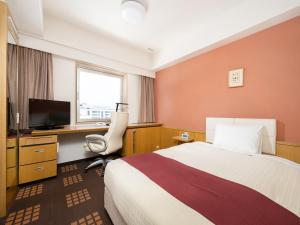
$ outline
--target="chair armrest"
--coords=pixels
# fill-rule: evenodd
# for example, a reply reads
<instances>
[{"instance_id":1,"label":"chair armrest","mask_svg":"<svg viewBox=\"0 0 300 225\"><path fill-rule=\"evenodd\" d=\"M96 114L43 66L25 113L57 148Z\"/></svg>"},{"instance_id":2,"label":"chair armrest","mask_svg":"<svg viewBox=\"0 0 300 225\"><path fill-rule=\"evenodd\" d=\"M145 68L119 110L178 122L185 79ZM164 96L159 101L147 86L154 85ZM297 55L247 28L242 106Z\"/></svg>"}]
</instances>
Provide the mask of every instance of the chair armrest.
<instances>
[{"instance_id":1,"label":"chair armrest","mask_svg":"<svg viewBox=\"0 0 300 225\"><path fill-rule=\"evenodd\" d=\"M93 134L91 135L87 135L86 138L86 145L90 151L98 153L105 151L107 148L107 142L104 137L103 135Z\"/></svg>"},{"instance_id":2,"label":"chair armrest","mask_svg":"<svg viewBox=\"0 0 300 225\"><path fill-rule=\"evenodd\" d=\"M88 135L85 137L88 142L93 142L106 141L103 135L93 134L89 135Z\"/></svg>"}]
</instances>

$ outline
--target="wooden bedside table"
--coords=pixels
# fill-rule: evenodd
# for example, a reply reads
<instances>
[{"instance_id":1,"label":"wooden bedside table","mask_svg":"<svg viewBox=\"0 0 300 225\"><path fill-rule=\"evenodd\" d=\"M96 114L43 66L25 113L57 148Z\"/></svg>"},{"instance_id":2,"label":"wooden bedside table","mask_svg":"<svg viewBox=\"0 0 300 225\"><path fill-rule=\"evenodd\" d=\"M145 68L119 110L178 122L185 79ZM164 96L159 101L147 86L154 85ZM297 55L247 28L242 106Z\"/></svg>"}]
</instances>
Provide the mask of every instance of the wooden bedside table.
<instances>
[{"instance_id":1,"label":"wooden bedside table","mask_svg":"<svg viewBox=\"0 0 300 225\"><path fill-rule=\"evenodd\" d=\"M184 139L180 136L174 136L172 139L176 140L178 144L181 144L193 142L195 140L193 138L185 139Z\"/></svg>"}]
</instances>

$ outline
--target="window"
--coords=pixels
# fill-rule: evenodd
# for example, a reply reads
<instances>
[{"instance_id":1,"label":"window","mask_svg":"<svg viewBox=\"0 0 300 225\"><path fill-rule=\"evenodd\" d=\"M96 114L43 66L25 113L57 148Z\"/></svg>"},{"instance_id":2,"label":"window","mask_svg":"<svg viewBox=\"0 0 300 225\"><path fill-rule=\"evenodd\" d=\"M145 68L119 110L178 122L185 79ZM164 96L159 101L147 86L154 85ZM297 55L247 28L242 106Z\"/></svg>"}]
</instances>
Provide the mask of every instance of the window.
<instances>
[{"instance_id":1,"label":"window","mask_svg":"<svg viewBox=\"0 0 300 225\"><path fill-rule=\"evenodd\" d=\"M111 117L111 113L116 110L116 102L122 102L123 96L122 97L123 85L123 76L117 75L112 74L95 70L78 67L77 70L77 122L102 121L108 121Z\"/></svg>"}]
</instances>

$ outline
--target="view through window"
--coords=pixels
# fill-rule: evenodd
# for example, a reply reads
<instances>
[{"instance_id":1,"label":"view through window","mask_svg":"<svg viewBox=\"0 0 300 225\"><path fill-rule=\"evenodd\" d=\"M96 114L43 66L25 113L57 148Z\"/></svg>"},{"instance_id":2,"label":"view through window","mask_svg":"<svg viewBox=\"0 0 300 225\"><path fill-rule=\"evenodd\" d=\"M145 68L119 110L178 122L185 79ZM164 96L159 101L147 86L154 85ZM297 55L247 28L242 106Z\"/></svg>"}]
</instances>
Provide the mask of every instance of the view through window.
<instances>
[{"instance_id":1,"label":"view through window","mask_svg":"<svg viewBox=\"0 0 300 225\"><path fill-rule=\"evenodd\" d=\"M117 102L121 102L122 96L122 85L123 80L122 76L115 75L97 71L81 68L77 68L77 122L94 121L103 121L111 119L111 113L115 110Z\"/></svg>"}]
</instances>

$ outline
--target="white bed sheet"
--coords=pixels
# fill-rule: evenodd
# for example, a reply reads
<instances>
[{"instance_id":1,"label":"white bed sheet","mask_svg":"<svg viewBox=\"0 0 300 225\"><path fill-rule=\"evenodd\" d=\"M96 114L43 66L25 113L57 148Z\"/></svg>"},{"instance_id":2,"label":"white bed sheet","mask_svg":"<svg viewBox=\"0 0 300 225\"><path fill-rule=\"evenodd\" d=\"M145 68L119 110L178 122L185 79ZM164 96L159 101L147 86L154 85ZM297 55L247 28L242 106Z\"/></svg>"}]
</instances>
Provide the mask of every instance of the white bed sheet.
<instances>
[{"instance_id":1,"label":"white bed sheet","mask_svg":"<svg viewBox=\"0 0 300 225\"><path fill-rule=\"evenodd\" d=\"M196 142L192 143L180 145L168 149L156 151L156 153L217 176L242 184L258 191L289 210L300 217L300 165L277 157L265 155L250 155L222 150L202 142ZM187 217L189 225L197 224L206 225L213 224L208 219L175 198L139 171L124 161L120 159L110 162L107 166L104 179L106 187L111 194L113 202L124 220L129 225L178 225L187 224Z\"/></svg>"}]
</instances>

